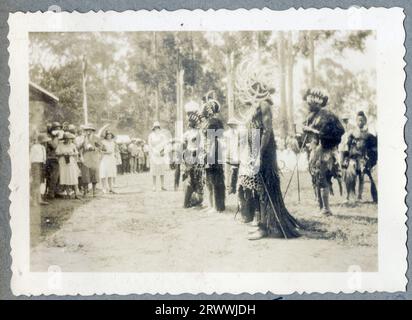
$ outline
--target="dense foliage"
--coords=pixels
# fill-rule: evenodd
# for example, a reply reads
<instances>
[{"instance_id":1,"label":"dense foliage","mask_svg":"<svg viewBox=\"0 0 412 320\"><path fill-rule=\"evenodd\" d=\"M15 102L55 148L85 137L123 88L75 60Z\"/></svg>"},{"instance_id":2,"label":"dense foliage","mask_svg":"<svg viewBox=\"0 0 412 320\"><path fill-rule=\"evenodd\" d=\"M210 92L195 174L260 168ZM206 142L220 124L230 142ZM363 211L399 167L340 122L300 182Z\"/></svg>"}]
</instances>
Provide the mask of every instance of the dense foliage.
<instances>
[{"instance_id":1,"label":"dense foliage","mask_svg":"<svg viewBox=\"0 0 412 320\"><path fill-rule=\"evenodd\" d=\"M322 31L278 32L265 31L261 32L135 32L113 33L109 32L89 33L30 33L30 79L60 98L58 111L51 120L67 121L75 123L83 123L82 58L87 59L87 97L90 121L98 125L109 122L121 133L140 136L146 136L154 119L159 119L164 126L173 131L176 118L176 91L178 70L184 69L184 101L199 100L207 91L214 90L217 98L222 103L222 117L227 120L227 90L230 72L234 71L228 67L228 60L233 59L234 68L246 56L257 51L272 56L278 67L275 73L279 75L277 81L276 110L274 120L280 124L275 126L282 136L291 134L295 124L301 121L304 111L300 96L305 87L317 85L328 90L330 97L330 107L340 115L362 108L373 118L376 114L375 93L375 75L367 70L353 70L343 62L348 51L364 52L366 40L374 35L368 31L348 32ZM235 109L240 105L234 93Z\"/></svg>"}]
</instances>

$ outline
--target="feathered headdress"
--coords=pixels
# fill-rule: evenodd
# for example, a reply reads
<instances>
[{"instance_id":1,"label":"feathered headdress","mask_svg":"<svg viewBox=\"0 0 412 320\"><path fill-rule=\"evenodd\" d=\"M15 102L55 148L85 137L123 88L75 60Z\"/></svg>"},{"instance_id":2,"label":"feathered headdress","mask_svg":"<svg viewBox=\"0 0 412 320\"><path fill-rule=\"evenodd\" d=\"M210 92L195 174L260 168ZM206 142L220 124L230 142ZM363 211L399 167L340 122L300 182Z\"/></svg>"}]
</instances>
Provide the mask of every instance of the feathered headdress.
<instances>
[{"instance_id":1,"label":"feathered headdress","mask_svg":"<svg viewBox=\"0 0 412 320\"><path fill-rule=\"evenodd\" d=\"M271 101L271 95L275 93L275 89L273 88L273 84L275 77L274 73L275 67L273 64L269 63L269 61L260 55L256 54L255 55L248 57L241 62L236 69L236 80L235 84L239 100L245 105L254 106L258 105L262 101L268 100ZM244 120L248 117L239 110L239 114Z\"/></svg>"},{"instance_id":2,"label":"feathered headdress","mask_svg":"<svg viewBox=\"0 0 412 320\"><path fill-rule=\"evenodd\" d=\"M325 107L328 101L328 96L320 89L316 88L312 88L307 90L303 97L303 100L307 102L309 105L316 104L320 106L321 107Z\"/></svg>"}]
</instances>

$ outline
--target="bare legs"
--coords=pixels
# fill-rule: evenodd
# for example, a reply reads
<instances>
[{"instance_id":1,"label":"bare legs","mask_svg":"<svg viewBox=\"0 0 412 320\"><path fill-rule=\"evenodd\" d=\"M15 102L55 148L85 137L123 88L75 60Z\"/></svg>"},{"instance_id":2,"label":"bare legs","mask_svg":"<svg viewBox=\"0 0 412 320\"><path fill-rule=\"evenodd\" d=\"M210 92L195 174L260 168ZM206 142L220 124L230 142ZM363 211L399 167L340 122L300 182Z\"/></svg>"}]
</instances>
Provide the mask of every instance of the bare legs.
<instances>
[{"instance_id":1,"label":"bare legs","mask_svg":"<svg viewBox=\"0 0 412 320\"><path fill-rule=\"evenodd\" d=\"M108 180L109 192L112 193L116 193L113 190L115 178L113 177L109 177Z\"/></svg>"},{"instance_id":2,"label":"bare legs","mask_svg":"<svg viewBox=\"0 0 412 320\"><path fill-rule=\"evenodd\" d=\"M114 185L115 178L113 177L109 177L107 178L103 178L101 179L102 187L104 193L110 192L111 193L115 193L113 189ZM95 186L94 184L94 188L93 192L95 192Z\"/></svg>"},{"instance_id":3,"label":"bare legs","mask_svg":"<svg viewBox=\"0 0 412 320\"><path fill-rule=\"evenodd\" d=\"M152 176L153 181L152 186L152 190L155 191L156 191L156 186L157 176L153 175L155 176ZM160 175L161 190L164 191L166 190L164 186L164 175Z\"/></svg>"},{"instance_id":4,"label":"bare legs","mask_svg":"<svg viewBox=\"0 0 412 320\"><path fill-rule=\"evenodd\" d=\"M156 176L155 175L151 178L153 179L152 188L153 191L156 191Z\"/></svg>"},{"instance_id":5,"label":"bare legs","mask_svg":"<svg viewBox=\"0 0 412 320\"><path fill-rule=\"evenodd\" d=\"M103 193L107 193L107 182L106 178L102 178L101 181L101 182Z\"/></svg>"},{"instance_id":6,"label":"bare legs","mask_svg":"<svg viewBox=\"0 0 412 320\"><path fill-rule=\"evenodd\" d=\"M66 185L64 188L67 195L67 198L70 198L71 194L71 192L69 191L73 190L74 194L74 198L80 200L79 195L78 197L79 191L78 186L76 185Z\"/></svg>"}]
</instances>

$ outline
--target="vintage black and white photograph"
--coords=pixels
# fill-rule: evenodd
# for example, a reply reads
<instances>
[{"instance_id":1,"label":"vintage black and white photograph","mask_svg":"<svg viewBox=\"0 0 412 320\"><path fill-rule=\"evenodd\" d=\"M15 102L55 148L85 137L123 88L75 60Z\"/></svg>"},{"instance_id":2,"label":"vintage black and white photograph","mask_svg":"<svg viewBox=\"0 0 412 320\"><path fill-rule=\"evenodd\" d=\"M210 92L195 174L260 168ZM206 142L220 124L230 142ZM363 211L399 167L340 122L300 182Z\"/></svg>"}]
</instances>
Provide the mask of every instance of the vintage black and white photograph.
<instances>
[{"instance_id":1,"label":"vintage black and white photograph","mask_svg":"<svg viewBox=\"0 0 412 320\"><path fill-rule=\"evenodd\" d=\"M378 50L381 45L377 29L359 26L355 28L267 28L248 30L119 30L30 30L27 34L27 117L26 142L18 147L28 154L27 172L29 212L29 272L38 273L378 273L381 226L380 205L389 195L381 195L381 171L380 160L382 155L381 138L389 129L382 126L378 95Z\"/></svg>"},{"instance_id":2,"label":"vintage black and white photograph","mask_svg":"<svg viewBox=\"0 0 412 320\"><path fill-rule=\"evenodd\" d=\"M218 32L30 33L30 74L31 248L32 270L44 271L52 264L68 271L217 271L345 271L350 265L359 264L364 270L375 271L377 267L377 204L378 200L376 106L376 36L372 30L340 31L286 31Z\"/></svg>"}]
</instances>

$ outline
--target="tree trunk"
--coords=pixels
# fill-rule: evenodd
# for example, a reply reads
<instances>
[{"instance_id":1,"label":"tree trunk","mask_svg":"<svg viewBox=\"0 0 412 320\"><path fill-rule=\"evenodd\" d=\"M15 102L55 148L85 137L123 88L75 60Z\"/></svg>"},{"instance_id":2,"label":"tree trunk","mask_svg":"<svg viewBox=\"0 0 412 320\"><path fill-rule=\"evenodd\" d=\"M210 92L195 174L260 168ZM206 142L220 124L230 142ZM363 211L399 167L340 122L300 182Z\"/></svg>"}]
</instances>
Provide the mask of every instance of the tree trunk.
<instances>
[{"instance_id":1,"label":"tree trunk","mask_svg":"<svg viewBox=\"0 0 412 320\"><path fill-rule=\"evenodd\" d=\"M287 91L288 95L287 99L288 111L288 122L289 128L288 128L290 133L294 133L294 95L293 97L294 89L293 83L294 79L294 69L295 57L293 51L292 33L290 30L288 33L287 67L287 77L288 89Z\"/></svg>"},{"instance_id":2,"label":"tree trunk","mask_svg":"<svg viewBox=\"0 0 412 320\"><path fill-rule=\"evenodd\" d=\"M314 49L315 51L314 44L314 36L313 31L309 31L309 49L310 69L310 86L313 87L316 85L315 74L315 54Z\"/></svg>"},{"instance_id":3,"label":"tree trunk","mask_svg":"<svg viewBox=\"0 0 412 320\"><path fill-rule=\"evenodd\" d=\"M88 124L88 112L87 93L87 61L85 57L85 55L82 60L82 81L83 101L83 105L84 119L84 123L87 124Z\"/></svg>"},{"instance_id":4,"label":"tree trunk","mask_svg":"<svg viewBox=\"0 0 412 320\"><path fill-rule=\"evenodd\" d=\"M151 99L149 98L147 85L145 83L144 88L144 103L146 104L145 107L145 122L147 131L150 132L151 126L151 120L152 122L151 115L152 114L151 107Z\"/></svg>"},{"instance_id":5,"label":"tree trunk","mask_svg":"<svg viewBox=\"0 0 412 320\"><path fill-rule=\"evenodd\" d=\"M283 31L280 31L278 39L278 47L280 70L280 114L279 112L280 120L280 132L281 138L285 138L288 134L288 117L287 112L286 89L286 68L285 45L285 40Z\"/></svg>"},{"instance_id":6,"label":"tree trunk","mask_svg":"<svg viewBox=\"0 0 412 320\"><path fill-rule=\"evenodd\" d=\"M183 84L184 70L179 68L177 71L177 78L176 76L177 88L176 92L177 94L176 98L177 106L176 125L175 132L175 137L180 141L183 137L184 125L183 94L184 94L183 89Z\"/></svg>"},{"instance_id":7,"label":"tree trunk","mask_svg":"<svg viewBox=\"0 0 412 320\"><path fill-rule=\"evenodd\" d=\"M159 108L159 85L157 81L156 80L154 93L155 95L155 118L158 122L160 117ZM157 67L157 47L156 32L153 32L153 55L154 69L156 73L158 72Z\"/></svg>"},{"instance_id":8,"label":"tree trunk","mask_svg":"<svg viewBox=\"0 0 412 320\"><path fill-rule=\"evenodd\" d=\"M227 75L227 94L228 114L228 118L230 119L234 117L234 105L233 84L233 78L234 80L233 73L233 62L234 54L232 51L231 53L227 55L227 69L226 67Z\"/></svg>"}]
</instances>

